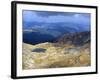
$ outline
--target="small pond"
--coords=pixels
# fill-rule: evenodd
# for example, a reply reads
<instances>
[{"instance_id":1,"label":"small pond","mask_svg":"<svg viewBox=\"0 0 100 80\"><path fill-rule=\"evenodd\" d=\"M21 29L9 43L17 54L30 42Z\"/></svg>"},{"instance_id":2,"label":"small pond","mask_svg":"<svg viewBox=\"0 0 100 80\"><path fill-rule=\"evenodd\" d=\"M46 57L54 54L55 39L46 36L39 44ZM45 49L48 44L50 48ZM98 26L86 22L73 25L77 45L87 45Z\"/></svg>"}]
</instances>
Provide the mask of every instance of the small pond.
<instances>
[{"instance_id":1,"label":"small pond","mask_svg":"<svg viewBox=\"0 0 100 80\"><path fill-rule=\"evenodd\" d=\"M45 50L47 49L39 48L35 48L37 49L33 49L32 52L39 52L39 53L47 51Z\"/></svg>"}]
</instances>

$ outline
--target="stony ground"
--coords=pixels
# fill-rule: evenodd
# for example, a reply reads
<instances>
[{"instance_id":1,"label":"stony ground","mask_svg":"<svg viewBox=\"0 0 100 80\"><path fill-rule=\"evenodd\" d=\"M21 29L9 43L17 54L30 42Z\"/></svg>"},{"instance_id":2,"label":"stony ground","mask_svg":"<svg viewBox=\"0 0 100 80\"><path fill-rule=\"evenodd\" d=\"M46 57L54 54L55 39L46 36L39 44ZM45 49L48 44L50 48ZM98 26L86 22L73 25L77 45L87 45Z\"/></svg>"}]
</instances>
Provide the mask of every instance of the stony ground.
<instances>
[{"instance_id":1,"label":"stony ground","mask_svg":"<svg viewBox=\"0 0 100 80\"><path fill-rule=\"evenodd\" d=\"M77 47L73 45L67 44L59 46L60 45L56 44L47 42L45 43L38 44L36 45L32 45L24 43L23 44L23 59L22 57L23 61L22 59L23 65L23 69L30 69L45 68L54 68L58 67L56 68L61 67L75 67L86 66L90 66L91 62L90 64L91 61L90 54L89 44L85 44L84 46L77 46Z\"/></svg>"}]
</instances>

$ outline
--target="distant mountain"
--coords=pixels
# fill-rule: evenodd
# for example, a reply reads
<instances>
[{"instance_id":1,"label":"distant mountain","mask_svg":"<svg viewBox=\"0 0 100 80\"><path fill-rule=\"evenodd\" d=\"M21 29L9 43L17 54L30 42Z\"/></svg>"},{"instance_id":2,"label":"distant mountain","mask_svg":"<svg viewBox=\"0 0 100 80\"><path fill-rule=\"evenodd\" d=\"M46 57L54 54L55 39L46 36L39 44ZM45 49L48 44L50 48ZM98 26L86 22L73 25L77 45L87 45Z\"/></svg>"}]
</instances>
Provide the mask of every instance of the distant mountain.
<instances>
[{"instance_id":1,"label":"distant mountain","mask_svg":"<svg viewBox=\"0 0 100 80\"><path fill-rule=\"evenodd\" d=\"M53 35L46 34L42 34L38 32L33 32L29 31L28 33L27 31L23 33L23 41L24 43L33 44L37 44L46 42L50 42L54 41L55 37L51 36Z\"/></svg>"},{"instance_id":2,"label":"distant mountain","mask_svg":"<svg viewBox=\"0 0 100 80\"><path fill-rule=\"evenodd\" d=\"M70 33L68 34L73 33L80 32L89 31L90 30L89 26L90 28L90 25L81 24L69 23L40 23L38 22L34 23L28 22L30 23L26 23L22 26L25 26L23 28L23 32L24 38L26 34L29 35L30 34L34 35L34 33L37 34L39 33L40 34L43 36L43 35L46 36L44 35L48 36L47 35L54 37L51 39L55 40L55 38L57 38L65 34L66 34ZM49 38L47 38L47 41L49 41ZM36 37L38 36L33 36ZM24 40L26 39L25 37Z\"/></svg>"},{"instance_id":3,"label":"distant mountain","mask_svg":"<svg viewBox=\"0 0 100 80\"><path fill-rule=\"evenodd\" d=\"M64 44L68 43L71 44L78 45L82 45L90 42L90 31L86 31L82 32L79 32L67 34L65 34L59 38L55 41L53 42Z\"/></svg>"},{"instance_id":4,"label":"distant mountain","mask_svg":"<svg viewBox=\"0 0 100 80\"><path fill-rule=\"evenodd\" d=\"M90 28L90 25L81 24L69 23L37 23L39 22L34 23L28 22L30 23L26 23L22 26L24 26L23 29L23 42L32 44L36 44L46 42L57 42L55 41L61 42L61 41L65 43L66 41L66 37L67 37L69 41L74 43L75 44L79 43L80 44L82 40L80 40L80 36L84 36L84 38L88 35L86 34L91 35L86 32L89 32ZM79 41L77 42L76 38L73 37L77 37ZM64 38L65 40L65 41L63 40Z\"/></svg>"}]
</instances>

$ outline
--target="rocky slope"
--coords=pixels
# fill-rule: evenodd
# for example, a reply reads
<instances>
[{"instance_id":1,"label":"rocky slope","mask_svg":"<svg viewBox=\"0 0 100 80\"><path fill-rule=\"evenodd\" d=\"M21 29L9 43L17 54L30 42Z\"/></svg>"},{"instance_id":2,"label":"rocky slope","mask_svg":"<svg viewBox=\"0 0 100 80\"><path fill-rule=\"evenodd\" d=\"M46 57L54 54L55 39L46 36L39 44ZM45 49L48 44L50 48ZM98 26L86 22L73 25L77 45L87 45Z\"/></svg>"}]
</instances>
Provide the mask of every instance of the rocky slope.
<instances>
[{"instance_id":1,"label":"rocky slope","mask_svg":"<svg viewBox=\"0 0 100 80\"><path fill-rule=\"evenodd\" d=\"M73 45L66 44L64 47L56 46L55 47L54 43L51 43L48 42L39 44L35 45L32 45L24 43L23 44L23 69L30 69L45 68L49 68L64 67L74 67L78 66L76 67L83 66L90 66L91 62L90 61L90 50L89 45L90 45L89 43L85 44L84 45L79 47L79 46L77 47Z\"/></svg>"},{"instance_id":2,"label":"rocky slope","mask_svg":"<svg viewBox=\"0 0 100 80\"><path fill-rule=\"evenodd\" d=\"M85 32L80 32L74 33L66 34L57 39L55 42L65 44L72 44L77 46L77 45L81 46L79 45L83 45L90 42L90 31L83 31Z\"/></svg>"},{"instance_id":3,"label":"rocky slope","mask_svg":"<svg viewBox=\"0 0 100 80\"><path fill-rule=\"evenodd\" d=\"M76 33L66 34L61 37L58 39L53 43L47 42L34 45L30 45L30 44L23 43L23 53L22 57L23 56L22 60L23 64L23 69L31 69L44 68L48 68L65 67L73 67L86 66L90 66L91 64L91 59L90 55L91 57L90 50L90 32L86 31L87 32L82 32Z\"/></svg>"}]
</instances>

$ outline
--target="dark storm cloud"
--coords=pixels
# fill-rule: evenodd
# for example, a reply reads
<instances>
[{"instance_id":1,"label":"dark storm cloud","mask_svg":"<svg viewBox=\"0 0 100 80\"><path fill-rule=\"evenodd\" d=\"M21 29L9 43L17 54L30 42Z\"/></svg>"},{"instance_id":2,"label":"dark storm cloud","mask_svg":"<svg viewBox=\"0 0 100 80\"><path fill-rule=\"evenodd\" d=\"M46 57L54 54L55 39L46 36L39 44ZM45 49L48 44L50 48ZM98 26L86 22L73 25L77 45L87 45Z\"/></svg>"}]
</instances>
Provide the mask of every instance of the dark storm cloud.
<instances>
[{"instance_id":1,"label":"dark storm cloud","mask_svg":"<svg viewBox=\"0 0 100 80\"><path fill-rule=\"evenodd\" d=\"M65 23L68 22L76 23L89 24L90 22L90 14L88 13L83 13L69 12L58 12L44 11L36 11L28 10L24 10L23 13L23 21L28 22L41 22L50 23L65 22Z\"/></svg>"}]
</instances>

